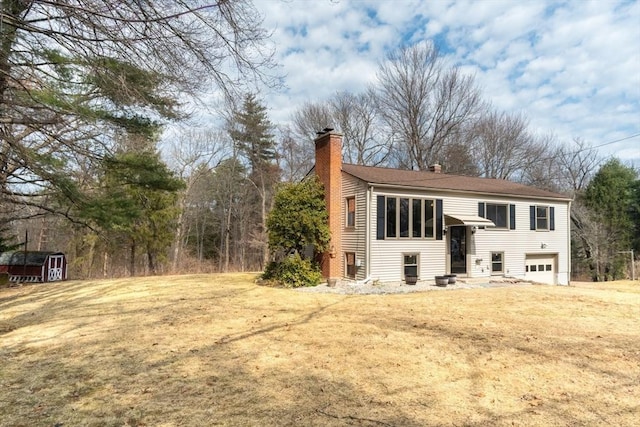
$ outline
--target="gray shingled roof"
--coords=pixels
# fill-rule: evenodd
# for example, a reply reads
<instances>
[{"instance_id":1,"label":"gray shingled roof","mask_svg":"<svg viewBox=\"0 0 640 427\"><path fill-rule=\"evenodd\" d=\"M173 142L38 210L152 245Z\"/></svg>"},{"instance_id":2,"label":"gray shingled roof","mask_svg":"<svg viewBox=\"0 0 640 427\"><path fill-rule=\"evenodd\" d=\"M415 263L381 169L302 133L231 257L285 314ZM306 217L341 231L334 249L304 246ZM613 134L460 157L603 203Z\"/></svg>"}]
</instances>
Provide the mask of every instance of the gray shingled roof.
<instances>
[{"instance_id":1,"label":"gray shingled roof","mask_svg":"<svg viewBox=\"0 0 640 427\"><path fill-rule=\"evenodd\" d=\"M8 252L0 253L0 265L9 265L20 266L24 265L29 266L40 266L44 264L48 256L62 253L55 252L33 251L27 251L26 256L26 264L25 261L25 255L24 251L17 251L13 252Z\"/></svg>"},{"instance_id":2,"label":"gray shingled roof","mask_svg":"<svg viewBox=\"0 0 640 427\"><path fill-rule=\"evenodd\" d=\"M473 177L421 171L417 171L343 164L342 171L371 184L435 190L446 191L463 191L489 195L504 195L535 198L570 200L568 196L505 180Z\"/></svg>"}]
</instances>

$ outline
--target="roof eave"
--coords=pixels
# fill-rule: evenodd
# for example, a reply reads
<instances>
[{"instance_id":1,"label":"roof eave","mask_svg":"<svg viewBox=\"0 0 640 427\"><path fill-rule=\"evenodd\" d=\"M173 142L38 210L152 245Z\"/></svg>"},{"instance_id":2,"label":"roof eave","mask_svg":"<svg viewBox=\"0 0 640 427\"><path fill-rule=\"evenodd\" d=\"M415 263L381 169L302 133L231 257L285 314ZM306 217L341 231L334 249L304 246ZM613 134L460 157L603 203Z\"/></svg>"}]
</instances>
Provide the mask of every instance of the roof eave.
<instances>
[{"instance_id":1,"label":"roof eave","mask_svg":"<svg viewBox=\"0 0 640 427\"><path fill-rule=\"evenodd\" d=\"M443 193L450 192L460 194L488 195L495 196L503 196L523 199L546 200L552 200L566 202L570 202L574 199L563 197L541 196L527 195L523 195L508 193L490 192L469 190L451 189L417 186L412 186L393 184L373 182L369 182L365 181L369 187L379 187L393 189L399 189L423 191L427 190L434 192Z\"/></svg>"}]
</instances>

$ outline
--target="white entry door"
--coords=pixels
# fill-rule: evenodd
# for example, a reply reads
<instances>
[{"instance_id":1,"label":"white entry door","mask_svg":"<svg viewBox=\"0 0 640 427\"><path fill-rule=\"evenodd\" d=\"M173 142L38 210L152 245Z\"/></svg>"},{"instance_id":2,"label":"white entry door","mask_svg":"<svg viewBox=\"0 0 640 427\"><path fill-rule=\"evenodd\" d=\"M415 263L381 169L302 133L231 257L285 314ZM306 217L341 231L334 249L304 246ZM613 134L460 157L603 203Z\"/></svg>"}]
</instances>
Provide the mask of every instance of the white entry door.
<instances>
[{"instance_id":1,"label":"white entry door","mask_svg":"<svg viewBox=\"0 0 640 427\"><path fill-rule=\"evenodd\" d=\"M63 279L63 255L52 255L49 257L48 270L48 281L50 282L55 281L59 281Z\"/></svg>"}]
</instances>

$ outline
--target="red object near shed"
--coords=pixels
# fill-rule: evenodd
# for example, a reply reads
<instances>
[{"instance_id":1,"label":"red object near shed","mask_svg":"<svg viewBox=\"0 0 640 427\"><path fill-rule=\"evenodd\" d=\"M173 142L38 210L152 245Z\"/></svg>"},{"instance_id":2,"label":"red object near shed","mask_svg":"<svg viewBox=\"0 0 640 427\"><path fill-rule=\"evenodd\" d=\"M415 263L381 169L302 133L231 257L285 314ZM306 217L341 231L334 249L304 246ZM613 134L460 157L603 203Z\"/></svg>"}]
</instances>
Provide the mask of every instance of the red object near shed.
<instances>
[{"instance_id":1,"label":"red object near shed","mask_svg":"<svg viewBox=\"0 0 640 427\"><path fill-rule=\"evenodd\" d=\"M16 251L0 253L0 273L7 273L9 277L9 282L51 282L65 280L67 279L67 261L65 255L60 252L30 251Z\"/></svg>"}]
</instances>

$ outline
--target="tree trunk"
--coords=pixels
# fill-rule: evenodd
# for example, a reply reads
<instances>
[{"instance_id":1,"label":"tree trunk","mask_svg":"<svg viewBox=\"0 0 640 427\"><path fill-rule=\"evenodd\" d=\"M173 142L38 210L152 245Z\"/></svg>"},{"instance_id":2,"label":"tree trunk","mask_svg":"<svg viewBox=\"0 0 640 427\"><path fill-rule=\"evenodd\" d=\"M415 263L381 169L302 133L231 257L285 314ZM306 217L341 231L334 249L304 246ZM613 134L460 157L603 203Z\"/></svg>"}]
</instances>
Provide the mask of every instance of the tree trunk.
<instances>
[{"instance_id":1,"label":"tree trunk","mask_svg":"<svg viewBox=\"0 0 640 427\"><path fill-rule=\"evenodd\" d=\"M103 277L106 278L108 277L108 273L109 269L108 270L109 260L109 255L107 250L105 250L103 256L103 269L102 274L103 272Z\"/></svg>"},{"instance_id":2,"label":"tree trunk","mask_svg":"<svg viewBox=\"0 0 640 427\"><path fill-rule=\"evenodd\" d=\"M131 277L135 277L135 261L136 243L135 239L132 239L130 249L130 264L129 268Z\"/></svg>"},{"instance_id":3,"label":"tree trunk","mask_svg":"<svg viewBox=\"0 0 640 427\"><path fill-rule=\"evenodd\" d=\"M153 250L147 244L147 251L148 265L149 271L151 275L155 275L157 274L155 258L155 254Z\"/></svg>"}]
</instances>

